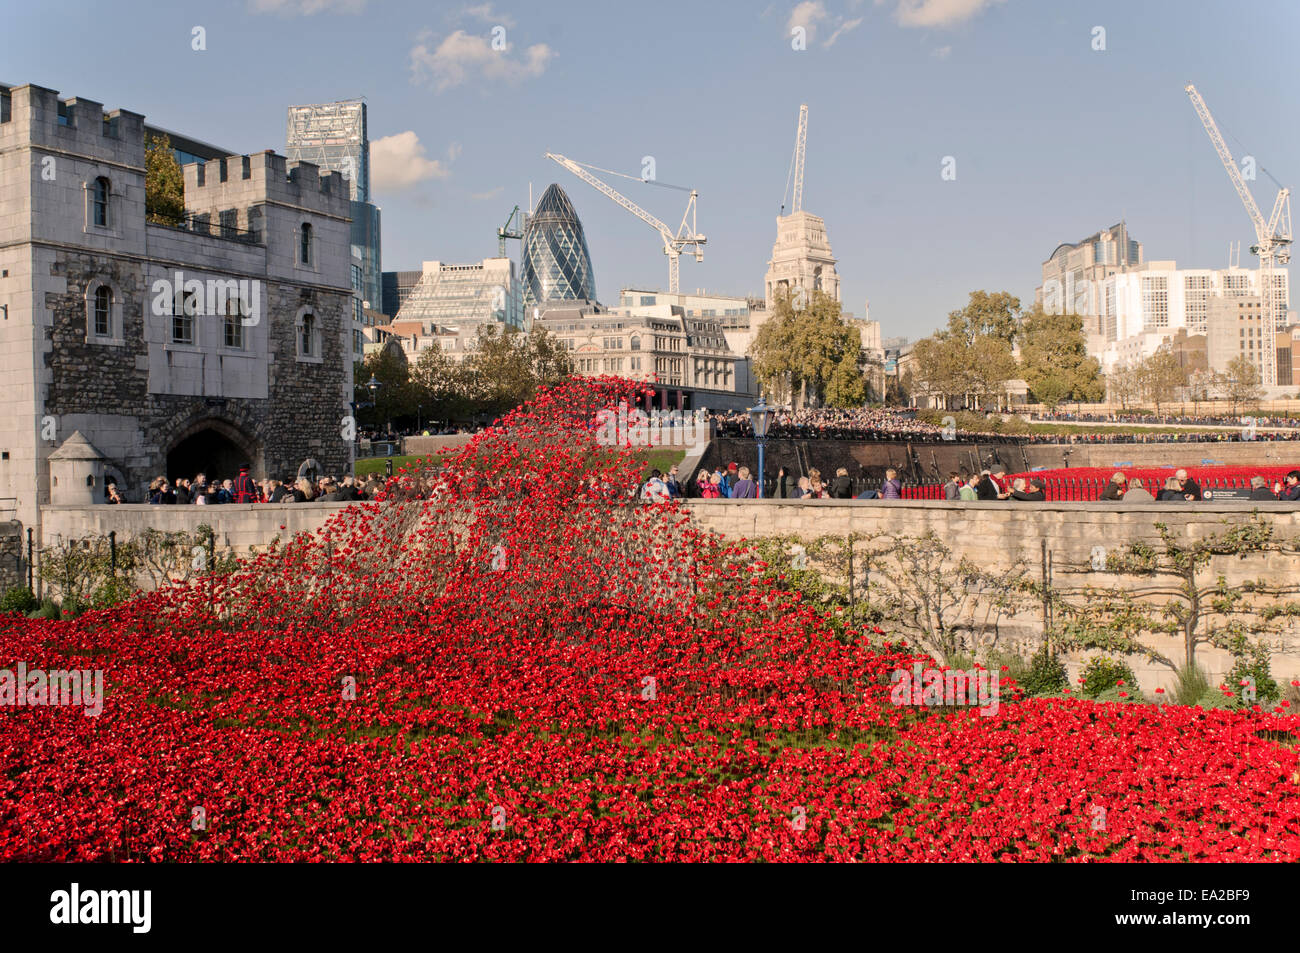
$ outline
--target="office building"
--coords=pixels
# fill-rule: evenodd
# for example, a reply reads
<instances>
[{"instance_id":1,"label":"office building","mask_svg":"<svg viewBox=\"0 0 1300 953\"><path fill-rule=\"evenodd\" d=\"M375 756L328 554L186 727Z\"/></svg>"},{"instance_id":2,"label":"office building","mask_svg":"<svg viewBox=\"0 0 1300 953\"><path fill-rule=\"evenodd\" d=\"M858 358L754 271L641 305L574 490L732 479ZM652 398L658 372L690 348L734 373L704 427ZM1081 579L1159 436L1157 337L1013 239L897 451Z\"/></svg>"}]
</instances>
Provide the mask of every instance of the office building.
<instances>
[{"instance_id":1,"label":"office building","mask_svg":"<svg viewBox=\"0 0 1300 953\"><path fill-rule=\"evenodd\" d=\"M593 302L597 300L591 257L581 222L570 199L558 184L551 184L545 191L525 225L522 242L520 279L523 287L523 305L527 308L553 301L570 301Z\"/></svg>"}]
</instances>

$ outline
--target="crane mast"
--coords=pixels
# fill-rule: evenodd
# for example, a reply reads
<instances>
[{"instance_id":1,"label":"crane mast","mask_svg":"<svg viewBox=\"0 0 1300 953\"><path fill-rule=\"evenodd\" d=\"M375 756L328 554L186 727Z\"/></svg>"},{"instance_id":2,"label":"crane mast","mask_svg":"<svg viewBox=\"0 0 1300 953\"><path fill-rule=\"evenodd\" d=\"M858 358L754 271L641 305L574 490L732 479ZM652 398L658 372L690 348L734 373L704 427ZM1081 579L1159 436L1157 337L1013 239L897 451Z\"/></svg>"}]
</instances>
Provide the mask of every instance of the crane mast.
<instances>
[{"instance_id":1,"label":"crane mast","mask_svg":"<svg viewBox=\"0 0 1300 953\"><path fill-rule=\"evenodd\" d=\"M675 294L679 292L679 260L683 250L690 247L697 261L702 261L703 255L702 247L708 239L696 231L697 190L689 189L689 199L678 230L674 233L667 225L594 175L584 165L562 155L547 153L545 157L553 160L604 194L658 231L664 244L664 252L669 258L669 292Z\"/></svg>"},{"instance_id":2,"label":"crane mast","mask_svg":"<svg viewBox=\"0 0 1300 953\"><path fill-rule=\"evenodd\" d=\"M1276 334L1285 319L1285 308L1280 308L1274 280L1276 265L1289 263L1292 238L1288 187L1279 190L1269 219L1265 220L1212 116L1206 103L1194 86L1189 84L1185 89L1249 216L1256 235L1256 244L1250 249L1260 259L1259 276L1264 336L1261 345L1261 383L1267 387L1277 386Z\"/></svg>"}]
</instances>

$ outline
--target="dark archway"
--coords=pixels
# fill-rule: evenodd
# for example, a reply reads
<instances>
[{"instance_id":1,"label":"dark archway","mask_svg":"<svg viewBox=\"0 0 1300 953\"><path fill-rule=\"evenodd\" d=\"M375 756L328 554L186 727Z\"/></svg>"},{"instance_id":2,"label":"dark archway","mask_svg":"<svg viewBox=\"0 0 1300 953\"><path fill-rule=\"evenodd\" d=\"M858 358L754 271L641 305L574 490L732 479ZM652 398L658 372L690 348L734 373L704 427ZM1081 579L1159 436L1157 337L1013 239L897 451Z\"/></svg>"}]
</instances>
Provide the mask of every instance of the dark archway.
<instances>
[{"instance_id":1,"label":"dark archway","mask_svg":"<svg viewBox=\"0 0 1300 953\"><path fill-rule=\"evenodd\" d=\"M249 464L256 475L260 469L260 461L256 452L250 452L250 443L236 429L219 421L205 421L181 436L167 453L166 475L171 479L192 478L199 473L205 474L211 482L236 477L240 464Z\"/></svg>"}]
</instances>

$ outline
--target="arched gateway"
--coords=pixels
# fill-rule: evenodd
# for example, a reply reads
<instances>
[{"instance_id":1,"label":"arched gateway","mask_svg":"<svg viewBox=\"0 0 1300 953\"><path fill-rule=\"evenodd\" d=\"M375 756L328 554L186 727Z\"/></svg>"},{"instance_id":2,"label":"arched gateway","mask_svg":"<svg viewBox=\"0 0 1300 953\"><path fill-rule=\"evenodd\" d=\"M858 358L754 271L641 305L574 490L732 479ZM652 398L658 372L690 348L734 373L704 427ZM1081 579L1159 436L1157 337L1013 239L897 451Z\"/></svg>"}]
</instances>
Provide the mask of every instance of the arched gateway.
<instances>
[{"instance_id":1,"label":"arched gateway","mask_svg":"<svg viewBox=\"0 0 1300 953\"><path fill-rule=\"evenodd\" d=\"M192 478L200 472L212 479L234 478L241 464L248 463L254 476L261 476L263 469L262 449L257 441L229 422L215 418L208 418L196 422L185 429L175 438L167 452L166 473L170 479Z\"/></svg>"}]
</instances>

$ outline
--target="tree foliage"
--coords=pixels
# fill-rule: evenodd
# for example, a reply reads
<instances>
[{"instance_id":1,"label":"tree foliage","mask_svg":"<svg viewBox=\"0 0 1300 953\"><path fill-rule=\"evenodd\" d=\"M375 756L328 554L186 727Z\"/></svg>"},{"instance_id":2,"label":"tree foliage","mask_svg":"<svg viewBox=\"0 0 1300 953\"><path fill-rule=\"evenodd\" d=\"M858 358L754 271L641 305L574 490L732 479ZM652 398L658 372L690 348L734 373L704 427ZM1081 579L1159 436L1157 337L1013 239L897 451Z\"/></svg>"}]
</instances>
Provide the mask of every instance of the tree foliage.
<instances>
[{"instance_id":1,"label":"tree foliage","mask_svg":"<svg viewBox=\"0 0 1300 953\"><path fill-rule=\"evenodd\" d=\"M171 150L169 137L153 135L148 138L145 155L146 221L154 224L179 225L184 221L184 179L181 167Z\"/></svg>"},{"instance_id":2,"label":"tree foliage","mask_svg":"<svg viewBox=\"0 0 1300 953\"><path fill-rule=\"evenodd\" d=\"M1021 333L1021 375L1035 398L1051 410L1064 401L1097 401L1105 395L1098 361L1088 355L1082 317L1075 314L1049 314L1038 305L1024 317Z\"/></svg>"},{"instance_id":3,"label":"tree foliage","mask_svg":"<svg viewBox=\"0 0 1300 953\"><path fill-rule=\"evenodd\" d=\"M860 334L842 319L840 302L817 290L803 308L785 290L776 294L772 316L760 329L750 349L754 362L754 373L764 391L781 403L790 403L798 408L824 406L853 407L865 403L869 394Z\"/></svg>"}]
</instances>

